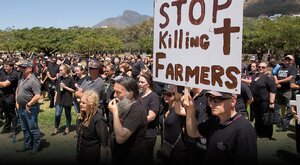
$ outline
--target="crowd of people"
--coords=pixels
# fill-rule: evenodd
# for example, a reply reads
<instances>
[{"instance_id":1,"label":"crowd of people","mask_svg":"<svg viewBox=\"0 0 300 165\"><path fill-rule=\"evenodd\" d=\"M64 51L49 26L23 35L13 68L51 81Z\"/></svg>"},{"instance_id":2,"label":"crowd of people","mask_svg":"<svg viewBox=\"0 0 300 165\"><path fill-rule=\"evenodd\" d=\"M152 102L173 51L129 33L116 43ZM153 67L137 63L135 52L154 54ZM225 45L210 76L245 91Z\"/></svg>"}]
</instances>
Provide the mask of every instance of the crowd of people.
<instances>
[{"instance_id":1,"label":"crowd of people","mask_svg":"<svg viewBox=\"0 0 300 165\"><path fill-rule=\"evenodd\" d=\"M300 90L300 77L292 55L284 56L278 63L275 58L268 61L259 60L254 56L250 58L250 64L242 66L241 94L234 94L198 88L183 91L180 86L152 81L152 70L153 60L150 56L143 58L139 55L118 56L114 55L95 55L83 60L80 56L71 54L58 54L50 56L40 53L30 58L25 55L21 56L9 56L1 57L0 64L0 118L4 122L1 134L9 132L14 140L18 128L22 129L24 137L24 146L15 151L20 152L28 152L32 155L37 154L40 149L41 137L39 127L38 116L40 109L39 100L49 99L49 109L55 109L55 115L53 119L53 131L50 136L55 136L60 133L64 135L69 135L72 118L72 106L76 113L76 134L77 139L76 158L79 164L95 164L99 163L108 164L142 164L155 164L154 155L158 135L161 135L160 154L165 164L179 164L222 163L238 164L243 161L247 164L257 164L257 137L266 140L273 140L273 124L264 123L264 113L273 110L281 114L281 120L276 131L283 132L288 130L291 119L296 116L296 107L291 107L289 102ZM64 131L60 130L61 116L64 110L66 121ZM300 154L299 134L299 125L296 125L297 135L297 150Z\"/></svg>"}]
</instances>

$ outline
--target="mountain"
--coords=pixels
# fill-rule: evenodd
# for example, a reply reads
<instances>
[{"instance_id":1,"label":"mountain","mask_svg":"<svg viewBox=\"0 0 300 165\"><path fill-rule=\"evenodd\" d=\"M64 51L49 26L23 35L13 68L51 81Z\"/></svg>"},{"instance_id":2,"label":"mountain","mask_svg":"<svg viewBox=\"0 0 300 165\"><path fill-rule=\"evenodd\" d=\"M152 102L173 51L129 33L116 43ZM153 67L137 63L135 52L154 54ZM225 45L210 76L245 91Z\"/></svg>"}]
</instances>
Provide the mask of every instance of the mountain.
<instances>
[{"instance_id":1,"label":"mountain","mask_svg":"<svg viewBox=\"0 0 300 165\"><path fill-rule=\"evenodd\" d=\"M270 16L276 14L281 14L285 15L292 14L299 14L300 12L300 0L245 0L244 7L244 16L249 17L257 17L263 14Z\"/></svg>"},{"instance_id":2,"label":"mountain","mask_svg":"<svg viewBox=\"0 0 300 165\"><path fill-rule=\"evenodd\" d=\"M130 26L139 24L146 20L150 18L150 16L144 15L142 15L134 11L126 10L125 10L123 14L121 16L110 18L108 18L93 26L93 28L102 27L110 27L125 28Z\"/></svg>"}]
</instances>

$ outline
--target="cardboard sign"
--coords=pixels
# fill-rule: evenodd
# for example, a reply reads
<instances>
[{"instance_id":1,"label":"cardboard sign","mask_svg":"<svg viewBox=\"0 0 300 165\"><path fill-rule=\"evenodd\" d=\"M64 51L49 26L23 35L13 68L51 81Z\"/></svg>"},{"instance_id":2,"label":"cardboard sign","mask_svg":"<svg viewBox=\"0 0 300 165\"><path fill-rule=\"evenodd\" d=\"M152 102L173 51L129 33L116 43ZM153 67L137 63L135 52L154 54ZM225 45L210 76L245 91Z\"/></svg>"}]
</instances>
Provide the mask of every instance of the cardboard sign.
<instances>
[{"instance_id":1,"label":"cardboard sign","mask_svg":"<svg viewBox=\"0 0 300 165\"><path fill-rule=\"evenodd\" d=\"M193 87L233 93L240 93L241 72L242 42L243 8L243 0L232 0L155 0L154 27L154 55L153 80L157 81L184 86Z\"/></svg>"}]
</instances>

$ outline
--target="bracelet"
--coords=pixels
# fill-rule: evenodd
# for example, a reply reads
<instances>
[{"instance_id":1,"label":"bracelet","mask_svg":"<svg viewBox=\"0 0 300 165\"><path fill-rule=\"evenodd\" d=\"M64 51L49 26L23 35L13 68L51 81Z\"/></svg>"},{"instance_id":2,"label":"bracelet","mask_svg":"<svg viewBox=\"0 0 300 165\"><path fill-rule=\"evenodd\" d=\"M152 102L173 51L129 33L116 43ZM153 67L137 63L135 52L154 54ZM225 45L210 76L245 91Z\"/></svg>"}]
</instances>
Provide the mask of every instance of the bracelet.
<instances>
[{"instance_id":1,"label":"bracelet","mask_svg":"<svg viewBox=\"0 0 300 165\"><path fill-rule=\"evenodd\" d=\"M176 102L180 102L181 100L181 98L177 98L175 97L174 101Z\"/></svg>"}]
</instances>

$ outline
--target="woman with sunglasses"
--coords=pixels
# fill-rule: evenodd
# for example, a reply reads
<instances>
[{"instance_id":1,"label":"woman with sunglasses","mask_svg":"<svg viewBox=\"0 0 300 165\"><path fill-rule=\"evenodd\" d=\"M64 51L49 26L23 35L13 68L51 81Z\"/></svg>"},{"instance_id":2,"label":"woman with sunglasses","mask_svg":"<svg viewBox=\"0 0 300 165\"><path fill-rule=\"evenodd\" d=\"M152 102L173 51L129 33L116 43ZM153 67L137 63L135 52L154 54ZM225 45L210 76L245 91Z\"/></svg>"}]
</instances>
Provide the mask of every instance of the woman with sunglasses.
<instances>
[{"instance_id":1,"label":"woman with sunglasses","mask_svg":"<svg viewBox=\"0 0 300 165\"><path fill-rule=\"evenodd\" d=\"M164 156L164 163L167 164L186 164L185 159L186 161L185 143L184 145L183 135L185 124L185 117L177 114L175 111L175 90L174 86L170 84L166 84L163 90L162 90L164 102L168 105L166 109L167 109L159 118L160 127L162 128L162 145L161 152L163 149L164 145L163 143L166 142L174 146L169 157Z\"/></svg>"},{"instance_id":2,"label":"woman with sunglasses","mask_svg":"<svg viewBox=\"0 0 300 165\"><path fill-rule=\"evenodd\" d=\"M262 138L264 140L268 140L272 138L273 132L273 125L271 124L264 124L264 120L263 119L264 113L268 112L270 109L274 109L275 105L275 101L276 87L275 81L272 75L268 73L267 63L263 62L262 61L259 65L259 73L257 73L253 75L253 79L250 85L250 88L253 95L254 100L250 106L251 110L251 112L254 112L255 123L254 124L256 132L258 137Z\"/></svg>"}]
</instances>

